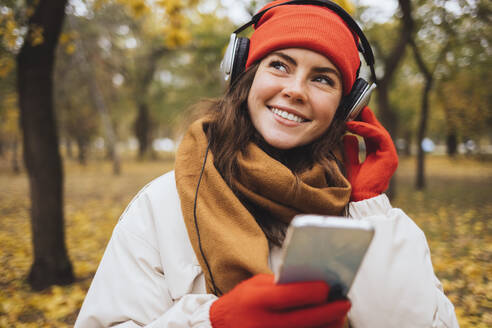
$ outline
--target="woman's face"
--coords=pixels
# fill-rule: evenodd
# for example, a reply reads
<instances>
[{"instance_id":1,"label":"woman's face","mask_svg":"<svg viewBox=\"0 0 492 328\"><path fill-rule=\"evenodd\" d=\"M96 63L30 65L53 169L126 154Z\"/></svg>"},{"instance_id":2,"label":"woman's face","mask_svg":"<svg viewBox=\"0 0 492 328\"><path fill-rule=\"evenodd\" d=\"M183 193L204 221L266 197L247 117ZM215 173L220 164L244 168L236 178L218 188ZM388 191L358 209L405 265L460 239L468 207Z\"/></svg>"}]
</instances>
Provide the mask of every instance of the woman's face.
<instances>
[{"instance_id":1,"label":"woman's face","mask_svg":"<svg viewBox=\"0 0 492 328\"><path fill-rule=\"evenodd\" d=\"M342 82L340 72L329 59L318 53L310 50L298 48L290 48L275 51L271 53L261 61L252 84L248 97L248 106L250 117L254 126L269 145L279 149L288 149L308 144L322 135L329 127L342 97Z\"/></svg>"}]
</instances>

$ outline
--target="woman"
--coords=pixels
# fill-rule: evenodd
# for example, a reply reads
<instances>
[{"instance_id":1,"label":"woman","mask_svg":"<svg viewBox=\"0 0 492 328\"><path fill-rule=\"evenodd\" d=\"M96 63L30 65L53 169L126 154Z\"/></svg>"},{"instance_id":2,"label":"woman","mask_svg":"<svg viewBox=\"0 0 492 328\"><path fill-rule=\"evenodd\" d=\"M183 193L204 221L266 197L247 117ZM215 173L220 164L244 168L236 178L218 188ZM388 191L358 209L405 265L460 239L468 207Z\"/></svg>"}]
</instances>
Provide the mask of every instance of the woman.
<instances>
[{"instance_id":1,"label":"woman","mask_svg":"<svg viewBox=\"0 0 492 328\"><path fill-rule=\"evenodd\" d=\"M282 0L267 4L268 10L255 25L244 71L233 83L223 98L212 104L204 117L191 125L177 152L175 171L158 178L145 187L132 201L118 222L78 317L75 327L341 327L349 322L352 327L457 327L453 309L433 271L428 247L423 233L400 209L392 209L384 193L397 164L396 152L390 137L368 108L363 109L359 121L345 123L340 107L353 88L360 64L354 33L337 13L318 4L287 4ZM273 284L272 268L277 265L286 227L295 214L304 213L342 215L348 212L351 218L370 221L376 227L376 235L346 300L328 301L329 286L322 282L309 282L280 285ZM345 162L340 160L340 142L346 129L365 138L366 160L359 164L357 140L352 135L344 138Z\"/></svg>"}]
</instances>

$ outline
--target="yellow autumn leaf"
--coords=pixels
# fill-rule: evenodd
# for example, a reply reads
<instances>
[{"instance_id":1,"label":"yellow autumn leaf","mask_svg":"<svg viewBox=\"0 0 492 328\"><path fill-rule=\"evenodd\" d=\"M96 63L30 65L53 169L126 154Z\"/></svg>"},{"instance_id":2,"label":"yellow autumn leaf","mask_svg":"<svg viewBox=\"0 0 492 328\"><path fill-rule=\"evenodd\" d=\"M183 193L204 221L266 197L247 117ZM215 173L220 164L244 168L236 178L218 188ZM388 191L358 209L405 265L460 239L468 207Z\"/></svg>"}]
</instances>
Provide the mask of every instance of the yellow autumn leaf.
<instances>
[{"instance_id":1,"label":"yellow autumn leaf","mask_svg":"<svg viewBox=\"0 0 492 328\"><path fill-rule=\"evenodd\" d=\"M73 54L75 52L76 48L74 43L72 43L68 44L65 48L65 53L69 55Z\"/></svg>"},{"instance_id":2,"label":"yellow autumn leaf","mask_svg":"<svg viewBox=\"0 0 492 328\"><path fill-rule=\"evenodd\" d=\"M347 0L334 0L334 2L341 6L343 8L350 14L354 14L355 10L355 6L353 5L351 1Z\"/></svg>"},{"instance_id":3,"label":"yellow autumn leaf","mask_svg":"<svg viewBox=\"0 0 492 328\"><path fill-rule=\"evenodd\" d=\"M31 41L31 46L34 47L39 45L43 43L44 39L43 35L44 31L44 28L40 26L34 25L32 25L31 28L29 38L30 43Z\"/></svg>"},{"instance_id":4,"label":"yellow autumn leaf","mask_svg":"<svg viewBox=\"0 0 492 328\"><path fill-rule=\"evenodd\" d=\"M486 312L483 316L483 321L485 325L488 325L488 327L492 326L492 312L488 311L490 312Z\"/></svg>"},{"instance_id":5,"label":"yellow autumn leaf","mask_svg":"<svg viewBox=\"0 0 492 328\"><path fill-rule=\"evenodd\" d=\"M3 57L1 58L0 59L0 77L5 77L14 69L15 65L15 63L13 59L9 57Z\"/></svg>"},{"instance_id":6,"label":"yellow autumn leaf","mask_svg":"<svg viewBox=\"0 0 492 328\"><path fill-rule=\"evenodd\" d=\"M130 7L133 13L137 18L142 16L149 11L148 10L148 9L144 2L143 1L141 2L137 2L132 4L131 7Z\"/></svg>"},{"instance_id":7,"label":"yellow autumn leaf","mask_svg":"<svg viewBox=\"0 0 492 328\"><path fill-rule=\"evenodd\" d=\"M5 33L12 33L17 27L17 26L16 22L12 19L13 20L7 20L6 24L5 25Z\"/></svg>"},{"instance_id":8,"label":"yellow autumn leaf","mask_svg":"<svg viewBox=\"0 0 492 328\"><path fill-rule=\"evenodd\" d=\"M167 30L166 28L166 45L171 48L175 48L177 47L185 44L191 40L191 36L189 32L185 30L181 29L168 28Z\"/></svg>"},{"instance_id":9,"label":"yellow autumn leaf","mask_svg":"<svg viewBox=\"0 0 492 328\"><path fill-rule=\"evenodd\" d=\"M67 43L71 40L71 35L68 33L61 33L59 38L59 42L62 46L63 45Z\"/></svg>"}]
</instances>

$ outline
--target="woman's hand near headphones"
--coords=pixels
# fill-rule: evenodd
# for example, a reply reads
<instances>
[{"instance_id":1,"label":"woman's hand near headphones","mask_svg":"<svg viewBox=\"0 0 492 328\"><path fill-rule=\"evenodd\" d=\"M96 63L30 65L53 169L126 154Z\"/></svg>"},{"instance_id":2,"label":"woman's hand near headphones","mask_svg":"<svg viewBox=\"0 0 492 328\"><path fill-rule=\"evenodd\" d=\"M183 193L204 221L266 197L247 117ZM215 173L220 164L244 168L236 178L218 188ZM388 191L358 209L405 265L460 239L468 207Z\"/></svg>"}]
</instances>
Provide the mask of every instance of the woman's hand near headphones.
<instances>
[{"instance_id":1,"label":"woman's hand near headphones","mask_svg":"<svg viewBox=\"0 0 492 328\"><path fill-rule=\"evenodd\" d=\"M398 163L398 159L396 150L390 135L377 119L369 107L365 107L359 117L361 121L351 121L346 123L347 130L353 133L363 137L366 145L366 160L362 163L359 162L359 152L358 141L355 136L347 135L344 137L345 159L345 166L347 170L348 178L352 186L351 201L359 201L377 196L385 191L388 187L391 178L396 170Z\"/></svg>"},{"instance_id":2,"label":"woman's hand near headphones","mask_svg":"<svg viewBox=\"0 0 492 328\"><path fill-rule=\"evenodd\" d=\"M323 282L308 282L284 284L280 285L275 284L273 274L259 274L239 284L229 292L218 298L212 305L210 309L210 320L213 328L237 327L241 328L252 327L278 328L315 327L339 328L343 326L351 305L348 300L343 300L328 302L329 286Z\"/></svg>"}]
</instances>

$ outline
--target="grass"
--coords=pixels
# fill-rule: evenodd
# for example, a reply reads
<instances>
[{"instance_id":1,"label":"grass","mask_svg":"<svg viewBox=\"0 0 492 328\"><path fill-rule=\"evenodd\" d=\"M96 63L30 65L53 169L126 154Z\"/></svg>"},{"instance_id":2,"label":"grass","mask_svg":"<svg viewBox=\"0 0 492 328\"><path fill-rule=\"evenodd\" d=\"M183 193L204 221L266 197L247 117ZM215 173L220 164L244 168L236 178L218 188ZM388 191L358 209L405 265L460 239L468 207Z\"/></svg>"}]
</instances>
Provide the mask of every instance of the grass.
<instances>
[{"instance_id":1,"label":"grass","mask_svg":"<svg viewBox=\"0 0 492 328\"><path fill-rule=\"evenodd\" d=\"M127 161L123 163L123 173L119 176L113 176L110 163L99 161L84 167L70 161L65 161L65 194L66 240L77 281L69 286L54 286L42 292L32 292L25 281L32 259L29 213L28 180L25 174L16 175L10 172L5 161L0 160L0 224L0 327L68 327L72 326L116 221L133 196L148 182L172 168L172 159L163 161L145 162ZM414 191L414 158L402 159L397 174L396 196L393 200L393 205L402 208L425 232L431 249L433 262L437 274L444 286L446 293L454 303L461 327L490 327L492 323L492 283L490 279L492 271L492 244L490 219L492 215L492 162L460 158L453 160L443 157L429 157L427 164L427 190Z\"/></svg>"}]
</instances>

